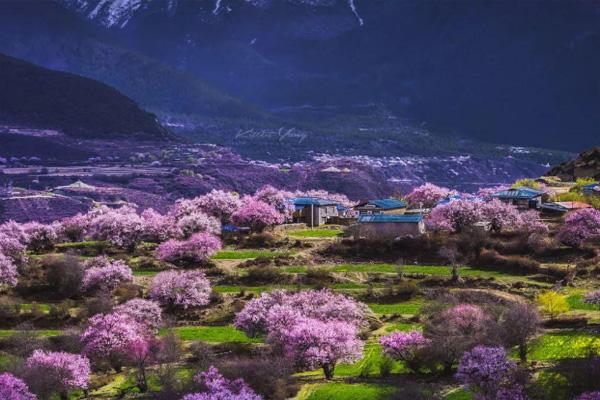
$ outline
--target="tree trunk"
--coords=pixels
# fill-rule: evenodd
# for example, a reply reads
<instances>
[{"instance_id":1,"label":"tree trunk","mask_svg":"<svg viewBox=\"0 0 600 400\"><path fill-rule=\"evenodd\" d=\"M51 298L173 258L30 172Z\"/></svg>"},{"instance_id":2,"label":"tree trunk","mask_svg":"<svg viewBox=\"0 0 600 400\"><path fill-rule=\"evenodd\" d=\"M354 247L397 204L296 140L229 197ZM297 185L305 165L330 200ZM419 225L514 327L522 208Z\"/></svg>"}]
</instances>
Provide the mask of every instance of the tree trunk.
<instances>
[{"instance_id":1,"label":"tree trunk","mask_svg":"<svg viewBox=\"0 0 600 400\"><path fill-rule=\"evenodd\" d=\"M142 367L141 366L139 370L138 383L138 387L142 393L146 392L148 388L145 370L146 369Z\"/></svg>"},{"instance_id":2,"label":"tree trunk","mask_svg":"<svg viewBox=\"0 0 600 400\"><path fill-rule=\"evenodd\" d=\"M459 279L458 266L455 264L453 264L452 267L452 280L453 282L457 282Z\"/></svg>"},{"instance_id":3,"label":"tree trunk","mask_svg":"<svg viewBox=\"0 0 600 400\"><path fill-rule=\"evenodd\" d=\"M450 375L452 372L452 367L453 363L451 362L444 362L444 373L448 375Z\"/></svg>"},{"instance_id":4,"label":"tree trunk","mask_svg":"<svg viewBox=\"0 0 600 400\"><path fill-rule=\"evenodd\" d=\"M524 342L519 345L519 355L521 362L525 363L526 361L527 363L527 343Z\"/></svg>"},{"instance_id":5,"label":"tree trunk","mask_svg":"<svg viewBox=\"0 0 600 400\"><path fill-rule=\"evenodd\" d=\"M330 381L333 377L335 368L335 364L324 364L323 367L324 374L326 379Z\"/></svg>"}]
</instances>

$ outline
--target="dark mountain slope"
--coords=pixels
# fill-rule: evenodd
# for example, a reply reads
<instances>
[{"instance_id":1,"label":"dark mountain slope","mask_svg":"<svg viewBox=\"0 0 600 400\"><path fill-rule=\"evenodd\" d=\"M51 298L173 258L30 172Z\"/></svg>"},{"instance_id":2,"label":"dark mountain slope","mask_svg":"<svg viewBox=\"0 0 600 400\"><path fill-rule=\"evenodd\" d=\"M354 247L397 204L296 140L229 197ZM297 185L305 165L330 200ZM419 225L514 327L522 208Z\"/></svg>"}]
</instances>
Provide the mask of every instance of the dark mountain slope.
<instances>
[{"instance_id":1,"label":"dark mountain slope","mask_svg":"<svg viewBox=\"0 0 600 400\"><path fill-rule=\"evenodd\" d=\"M86 138L115 138L132 136L149 139L163 139L167 137L167 132L157 121L155 116L139 108L133 101L112 88L100 82L68 73L55 71L39 67L24 61L0 54L0 122L9 125L19 125L60 131L70 136Z\"/></svg>"},{"instance_id":2,"label":"dark mountain slope","mask_svg":"<svg viewBox=\"0 0 600 400\"><path fill-rule=\"evenodd\" d=\"M575 180L576 178L589 177L600 180L600 146L598 146L581 153L576 159L565 162L551 169L547 174L553 176L558 176L564 179L571 180Z\"/></svg>"},{"instance_id":3,"label":"dark mountain slope","mask_svg":"<svg viewBox=\"0 0 600 400\"><path fill-rule=\"evenodd\" d=\"M213 87L198 76L177 67L159 62L139 52L121 47L119 38L112 38L103 30L81 20L78 16L56 3L44 0L19 1L7 0L0 2L0 52L49 68L73 73L98 80L114 87L146 109L159 113L195 115L206 124L216 120L238 121L247 119L262 120L268 116L256 107L241 101Z\"/></svg>"},{"instance_id":4,"label":"dark mountain slope","mask_svg":"<svg viewBox=\"0 0 600 400\"><path fill-rule=\"evenodd\" d=\"M383 102L395 115L420 123L425 121L431 131L462 135L489 142L564 149L572 151L592 146L600 123L600 12L597 1L489 1L467 0L444 1L396 0L288 0L151 1L147 0L108 2L97 0L59 0L62 4L110 32L121 44L170 65L208 79L234 95L241 96L266 108L293 106L331 107Z\"/></svg>"}]
</instances>

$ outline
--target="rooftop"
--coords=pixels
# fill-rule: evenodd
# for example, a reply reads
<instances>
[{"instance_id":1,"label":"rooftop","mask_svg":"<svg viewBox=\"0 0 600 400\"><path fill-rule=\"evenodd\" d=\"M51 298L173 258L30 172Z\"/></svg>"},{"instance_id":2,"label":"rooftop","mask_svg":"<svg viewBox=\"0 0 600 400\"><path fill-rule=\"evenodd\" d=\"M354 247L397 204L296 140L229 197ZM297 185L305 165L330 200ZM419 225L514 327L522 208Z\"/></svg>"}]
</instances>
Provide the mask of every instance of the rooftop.
<instances>
[{"instance_id":1,"label":"rooftop","mask_svg":"<svg viewBox=\"0 0 600 400\"><path fill-rule=\"evenodd\" d=\"M336 205L339 203L334 201L315 197L296 197L298 198L293 198L292 200L295 206L305 206L314 205L319 206Z\"/></svg>"},{"instance_id":2,"label":"rooftop","mask_svg":"<svg viewBox=\"0 0 600 400\"><path fill-rule=\"evenodd\" d=\"M387 210L391 209L404 208L407 206L407 203L401 200L390 198L385 199L375 199L360 203L356 207L373 206L382 209Z\"/></svg>"},{"instance_id":3,"label":"rooftop","mask_svg":"<svg viewBox=\"0 0 600 400\"><path fill-rule=\"evenodd\" d=\"M417 223L423 220L423 215L405 215L383 214L375 214L373 215L366 215L360 216L358 222L361 223Z\"/></svg>"},{"instance_id":4,"label":"rooftop","mask_svg":"<svg viewBox=\"0 0 600 400\"><path fill-rule=\"evenodd\" d=\"M513 188L495 193L491 196L497 198L503 198L524 199L530 199L541 196L544 192L530 188L526 187L520 187L516 188Z\"/></svg>"}]
</instances>

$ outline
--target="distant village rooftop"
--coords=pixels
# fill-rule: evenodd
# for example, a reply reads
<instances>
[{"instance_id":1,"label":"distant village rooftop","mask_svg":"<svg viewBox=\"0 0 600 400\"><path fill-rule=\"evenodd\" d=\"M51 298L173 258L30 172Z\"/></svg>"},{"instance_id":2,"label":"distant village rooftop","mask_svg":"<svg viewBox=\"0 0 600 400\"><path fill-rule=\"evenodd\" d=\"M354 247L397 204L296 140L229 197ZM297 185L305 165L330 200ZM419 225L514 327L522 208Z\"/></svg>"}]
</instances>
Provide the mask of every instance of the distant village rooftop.
<instances>
[{"instance_id":1,"label":"distant village rooftop","mask_svg":"<svg viewBox=\"0 0 600 400\"><path fill-rule=\"evenodd\" d=\"M358 222L361 223L418 223L423 220L423 216L418 214L412 215L385 214L374 214L372 215L364 215L360 216Z\"/></svg>"},{"instance_id":2,"label":"distant village rooftop","mask_svg":"<svg viewBox=\"0 0 600 400\"><path fill-rule=\"evenodd\" d=\"M545 193L544 192L534 189L526 187L519 187L517 188L513 188L506 190L498 192L491 196L495 198L512 199L525 199L523 200L532 199L541 196Z\"/></svg>"}]
</instances>

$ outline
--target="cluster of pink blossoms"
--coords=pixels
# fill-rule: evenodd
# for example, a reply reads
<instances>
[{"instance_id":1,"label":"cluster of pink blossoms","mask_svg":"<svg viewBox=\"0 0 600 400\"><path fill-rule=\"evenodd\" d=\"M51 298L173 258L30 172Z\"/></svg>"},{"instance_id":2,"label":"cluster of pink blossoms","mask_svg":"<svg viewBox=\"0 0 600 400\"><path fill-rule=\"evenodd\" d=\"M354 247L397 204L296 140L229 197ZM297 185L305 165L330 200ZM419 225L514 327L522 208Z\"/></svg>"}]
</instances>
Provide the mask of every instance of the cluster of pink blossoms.
<instances>
[{"instance_id":1,"label":"cluster of pink blossoms","mask_svg":"<svg viewBox=\"0 0 600 400\"><path fill-rule=\"evenodd\" d=\"M268 342L290 359L299 367L312 369L320 366L329 380L333 376L336 362L352 362L361 358L364 344L358 337L358 330L366 325L367 306L339 294L326 290L317 291L309 290L296 293L290 293L283 291L275 291L271 293L263 293L260 298L251 300L236 317L234 325L250 335L266 334Z\"/></svg>"},{"instance_id":2,"label":"cluster of pink blossoms","mask_svg":"<svg viewBox=\"0 0 600 400\"><path fill-rule=\"evenodd\" d=\"M583 393L578 397L577 396L577 400L600 400L600 391L595 391L591 392L587 392Z\"/></svg>"},{"instance_id":3,"label":"cluster of pink blossoms","mask_svg":"<svg viewBox=\"0 0 600 400\"><path fill-rule=\"evenodd\" d=\"M176 240L172 239L162 243L158 247L156 251L156 257L162 261L172 262L199 263L206 260L217 252L223 246L219 238L209 233L196 233L186 240Z\"/></svg>"},{"instance_id":4,"label":"cluster of pink blossoms","mask_svg":"<svg viewBox=\"0 0 600 400\"><path fill-rule=\"evenodd\" d=\"M125 282L131 282L133 278L132 270L124 261L120 260L111 261L106 256L100 256L90 260L84 265L86 268L82 280L81 286L83 291L103 291L108 292L113 290L121 284Z\"/></svg>"},{"instance_id":5,"label":"cluster of pink blossoms","mask_svg":"<svg viewBox=\"0 0 600 400\"><path fill-rule=\"evenodd\" d=\"M15 286L18 280L18 276L17 265L26 262L25 250L29 237L21 225L11 220L0 225L0 285Z\"/></svg>"},{"instance_id":6,"label":"cluster of pink blossoms","mask_svg":"<svg viewBox=\"0 0 600 400\"><path fill-rule=\"evenodd\" d=\"M27 244L30 249L39 252L39 251L51 249L56 242L58 241L60 229L61 229L60 224L43 224L36 222L29 222L23 225L23 229L28 238L27 239Z\"/></svg>"},{"instance_id":7,"label":"cluster of pink blossoms","mask_svg":"<svg viewBox=\"0 0 600 400\"><path fill-rule=\"evenodd\" d=\"M272 206L251 196L243 196L240 207L233 213L232 218L233 223L239 226L246 226L257 232L263 231L267 226L284 223L284 215L279 212Z\"/></svg>"},{"instance_id":8,"label":"cluster of pink blossoms","mask_svg":"<svg viewBox=\"0 0 600 400\"><path fill-rule=\"evenodd\" d=\"M251 335L258 335L268 333L267 320L269 313L274 306L285 306L302 316L320 319L326 321L340 321L348 323L360 329L366 326L366 318L370 311L366 305L349 298L326 289L321 290L309 290L291 293L279 289L269 293L264 293L258 298L249 301L241 312L237 314L234 322L235 326Z\"/></svg>"},{"instance_id":9,"label":"cluster of pink blossoms","mask_svg":"<svg viewBox=\"0 0 600 400\"><path fill-rule=\"evenodd\" d=\"M515 379L516 364L507 358L506 351L501 347L495 347L477 346L469 351L464 353L460 361L456 375L457 379L472 390L476 392L478 399L496 399L501 400L506 399L523 400L527 399L523 388Z\"/></svg>"},{"instance_id":10,"label":"cluster of pink blossoms","mask_svg":"<svg viewBox=\"0 0 600 400\"><path fill-rule=\"evenodd\" d=\"M382 345L384 353L391 358L398 360L407 361L413 357L416 350L428 346L431 342L431 340L423 336L422 332L414 331L408 332L395 332L380 339L380 344Z\"/></svg>"},{"instance_id":11,"label":"cluster of pink blossoms","mask_svg":"<svg viewBox=\"0 0 600 400\"><path fill-rule=\"evenodd\" d=\"M426 183L413 189L406 197L406 199L412 207L433 208L441 200L456 193L447 188L438 186L430 183Z\"/></svg>"},{"instance_id":12,"label":"cluster of pink blossoms","mask_svg":"<svg viewBox=\"0 0 600 400\"><path fill-rule=\"evenodd\" d=\"M443 311L441 316L443 320L447 321L447 325L452 327L461 334L477 333L485 328L489 321L489 316L478 306L470 304L460 304Z\"/></svg>"},{"instance_id":13,"label":"cluster of pink blossoms","mask_svg":"<svg viewBox=\"0 0 600 400\"><path fill-rule=\"evenodd\" d=\"M214 366L210 366L207 371L198 374L194 376L194 381L205 386L207 390L205 392L188 394L181 400L262 400L262 396L257 394L247 385L243 379L229 380L224 377Z\"/></svg>"},{"instance_id":14,"label":"cluster of pink blossoms","mask_svg":"<svg viewBox=\"0 0 600 400\"><path fill-rule=\"evenodd\" d=\"M110 362L118 365L118 358L125 353L132 342L145 334L145 331L142 326L134 321L127 315L120 313L111 313L109 314L98 314L90 318L87 327L81 335L80 339L84 347L84 354L96 359L105 359Z\"/></svg>"},{"instance_id":15,"label":"cluster of pink blossoms","mask_svg":"<svg viewBox=\"0 0 600 400\"><path fill-rule=\"evenodd\" d=\"M467 228L473 227L476 222L484 222L489 223L490 229L497 232L504 231L535 233L548 233L548 227L540 221L538 212L532 210L521 212L514 206L504 203L497 199L494 199L488 202L484 202L467 200L457 200L446 204L435 206L427 220L428 227L435 231L458 232L462 231Z\"/></svg>"},{"instance_id":16,"label":"cluster of pink blossoms","mask_svg":"<svg viewBox=\"0 0 600 400\"><path fill-rule=\"evenodd\" d=\"M18 282L18 273L17 268L13 261L2 253L0 253L0 285L16 286Z\"/></svg>"},{"instance_id":17,"label":"cluster of pink blossoms","mask_svg":"<svg viewBox=\"0 0 600 400\"><path fill-rule=\"evenodd\" d=\"M160 307L156 302L138 298L134 298L114 308L113 313L117 313L125 316L137 323L145 326L150 330L157 330L162 324L162 311Z\"/></svg>"},{"instance_id":18,"label":"cluster of pink blossoms","mask_svg":"<svg viewBox=\"0 0 600 400\"><path fill-rule=\"evenodd\" d=\"M91 369L89 360L84 356L63 352L48 352L41 350L35 350L32 354L25 362L26 374L39 377L46 375L56 376L59 381L54 384L62 386L55 389L64 391L77 388L84 389L88 387Z\"/></svg>"},{"instance_id":19,"label":"cluster of pink blossoms","mask_svg":"<svg viewBox=\"0 0 600 400\"><path fill-rule=\"evenodd\" d=\"M7 400L37 400L36 396L31 393L28 387L23 380L20 379L9 373L0 373L0 399Z\"/></svg>"},{"instance_id":20,"label":"cluster of pink blossoms","mask_svg":"<svg viewBox=\"0 0 600 400\"><path fill-rule=\"evenodd\" d=\"M597 237L600 237L600 211L590 208L572 211L565 216L564 221L556 236L559 241L569 246L576 247L580 247L586 240Z\"/></svg>"},{"instance_id":21,"label":"cluster of pink blossoms","mask_svg":"<svg viewBox=\"0 0 600 400\"><path fill-rule=\"evenodd\" d=\"M157 274L152 281L149 290L149 297L166 306L180 306L184 308L193 307L200 307L209 303L211 290L209 282L202 271L181 271L169 270Z\"/></svg>"}]
</instances>

